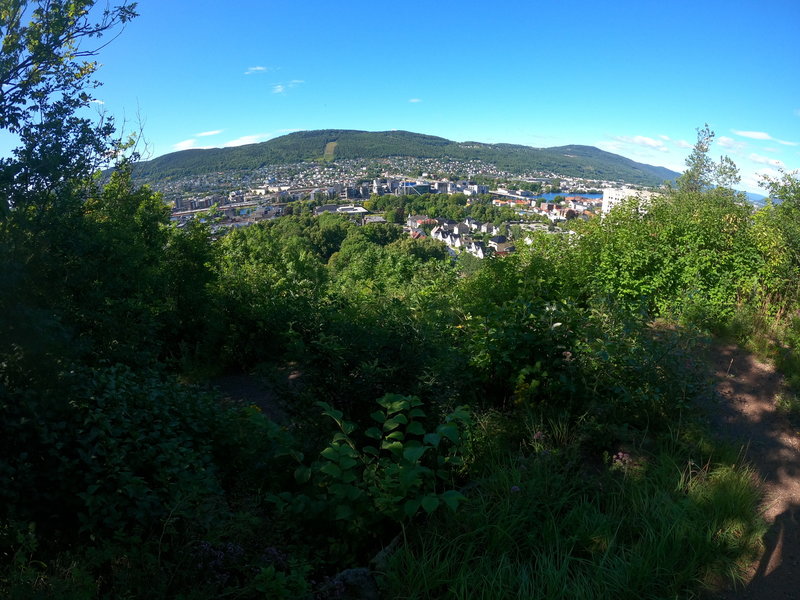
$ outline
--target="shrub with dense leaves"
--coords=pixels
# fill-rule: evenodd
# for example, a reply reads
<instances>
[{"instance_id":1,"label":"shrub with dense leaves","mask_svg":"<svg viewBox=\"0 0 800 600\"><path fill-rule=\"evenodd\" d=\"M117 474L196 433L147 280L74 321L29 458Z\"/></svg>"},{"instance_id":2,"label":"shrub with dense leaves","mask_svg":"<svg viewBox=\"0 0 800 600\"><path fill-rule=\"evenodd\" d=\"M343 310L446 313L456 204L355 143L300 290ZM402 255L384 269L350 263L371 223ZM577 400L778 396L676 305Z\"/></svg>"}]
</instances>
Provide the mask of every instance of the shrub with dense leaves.
<instances>
[{"instance_id":1,"label":"shrub with dense leaves","mask_svg":"<svg viewBox=\"0 0 800 600\"><path fill-rule=\"evenodd\" d=\"M3 510L0 518L36 523L38 530L51 532L51 541L58 543L81 533L99 538L115 535L141 535L152 531L168 515L190 517L195 525L214 518L216 499L221 491L213 458L214 429L225 413L212 397L163 378L153 372L135 373L123 365L97 369L80 369L59 376L50 388L42 390L7 390L0 406L0 415L5 425L0 472L4 483L0 488Z\"/></svg>"}]
</instances>

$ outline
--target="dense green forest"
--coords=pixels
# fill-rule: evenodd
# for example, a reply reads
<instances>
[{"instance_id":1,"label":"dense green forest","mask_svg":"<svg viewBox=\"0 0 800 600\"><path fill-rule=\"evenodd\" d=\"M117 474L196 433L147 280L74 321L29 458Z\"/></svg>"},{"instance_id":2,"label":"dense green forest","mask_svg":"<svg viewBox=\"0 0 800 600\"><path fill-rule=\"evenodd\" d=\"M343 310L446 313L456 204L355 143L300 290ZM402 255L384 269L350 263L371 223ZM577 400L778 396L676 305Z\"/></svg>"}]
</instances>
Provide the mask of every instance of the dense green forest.
<instances>
[{"instance_id":1,"label":"dense green forest","mask_svg":"<svg viewBox=\"0 0 800 600\"><path fill-rule=\"evenodd\" d=\"M477 159L513 173L553 172L561 175L592 179L625 181L632 184L656 186L675 179L678 174L667 169L644 164L589 146L574 145L541 149L511 144L487 144L475 142L459 143L433 136L402 131L374 132L346 130L318 130L292 133L261 143L231 148L197 149L175 152L134 165L134 177L147 182L230 171L248 171L272 165L322 160L328 150L333 147L333 159L375 159L393 157L433 158L463 160Z\"/></svg>"},{"instance_id":2,"label":"dense green forest","mask_svg":"<svg viewBox=\"0 0 800 600\"><path fill-rule=\"evenodd\" d=\"M737 449L723 446L709 435L702 407L712 393L704 353L710 333L731 335L776 361L795 386L800 382L800 181L789 175L768 184L773 201L756 211L730 188L737 180L728 160L713 163L706 152L714 133L702 128L686 171L671 190L645 207L632 200L604 218L576 224L574 235L531 234L514 255L480 261L452 260L435 241L410 239L394 224L359 226L336 214L287 216L214 238L201 221L176 229L158 193L132 183L130 160L112 130L78 116L89 101L92 72L73 51L77 37L109 32L134 16L130 5L110 10L93 22L85 11L94 3L52 1L25 26L20 9L1 13L4 42L0 127L20 137L20 148L0 165L0 362L0 596L11 598L688 598L740 579L743 566L758 553L765 528L758 515L759 488ZM270 407L225 400L208 384L215 376L243 372L272 391ZM106 184L96 174L111 153L121 158ZM440 210L465 210L458 198ZM44 27L53 45L36 44Z\"/></svg>"}]
</instances>

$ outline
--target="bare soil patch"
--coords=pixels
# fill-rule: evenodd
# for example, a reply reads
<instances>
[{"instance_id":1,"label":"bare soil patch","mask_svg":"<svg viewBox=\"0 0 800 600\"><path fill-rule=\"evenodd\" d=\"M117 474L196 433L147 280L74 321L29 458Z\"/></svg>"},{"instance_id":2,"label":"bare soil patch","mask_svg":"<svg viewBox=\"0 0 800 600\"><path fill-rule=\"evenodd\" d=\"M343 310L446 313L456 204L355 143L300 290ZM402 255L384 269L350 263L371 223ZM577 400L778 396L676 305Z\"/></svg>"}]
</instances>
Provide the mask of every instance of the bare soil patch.
<instances>
[{"instance_id":1,"label":"bare soil patch","mask_svg":"<svg viewBox=\"0 0 800 600\"><path fill-rule=\"evenodd\" d=\"M771 526L765 540L765 550L759 562L752 565L745 588L723 592L719 597L725 600L749 599L754 600L800 598L800 436L783 415L776 410L775 400L783 385L783 377L772 366L759 361L754 356L734 345L718 344L712 348L718 404L711 412L714 428L719 436L742 447L746 457L756 470L764 485L763 516Z\"/></svg>"}]
</instances>

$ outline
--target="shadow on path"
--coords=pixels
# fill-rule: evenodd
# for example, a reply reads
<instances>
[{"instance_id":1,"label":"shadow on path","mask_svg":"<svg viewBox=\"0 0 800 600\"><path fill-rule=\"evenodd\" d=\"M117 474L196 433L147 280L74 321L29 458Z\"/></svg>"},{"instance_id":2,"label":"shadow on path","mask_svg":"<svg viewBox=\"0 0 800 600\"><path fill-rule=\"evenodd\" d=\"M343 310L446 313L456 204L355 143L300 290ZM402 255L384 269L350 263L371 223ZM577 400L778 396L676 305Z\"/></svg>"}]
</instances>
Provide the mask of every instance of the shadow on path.
<instances>
[{"instance_id":1,"label":"shadow on path","mask_svg":"<svg viewBox=\"0 0 800 600\"><path fill-rule=\"evenodd\" d=\"M713 348L719 405L712 413L715 429L727 441L740 445L764 484L763 514L770 527L765 540L765 550L758 564L753 565L744 588L726 592L720 595L723 600L800 598L800 446L798 433L775 408L775 399L783 384L780 374L772 367L759 361L734 345L719 345Z\"/></svg>"}]
</instances>

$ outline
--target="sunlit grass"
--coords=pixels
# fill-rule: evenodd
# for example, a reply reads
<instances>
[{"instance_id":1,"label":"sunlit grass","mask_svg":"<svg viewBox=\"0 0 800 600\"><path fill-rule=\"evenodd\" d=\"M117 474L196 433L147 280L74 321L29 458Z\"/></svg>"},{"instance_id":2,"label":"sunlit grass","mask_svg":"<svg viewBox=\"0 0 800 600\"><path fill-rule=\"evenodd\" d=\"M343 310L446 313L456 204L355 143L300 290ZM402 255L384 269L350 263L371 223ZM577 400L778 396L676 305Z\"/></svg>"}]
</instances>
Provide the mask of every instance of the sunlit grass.
<instances>
[{"instance_id":1,"label":"sunlit grass","mask_svg":"<svg viewBox=\"0 0 800 600\"><path fill-rule=\"evenodd\" d=\"M568 448L553 446L493 463L456 515L442 515L422 526L407 531L404 546L394 555L384 579L387 598L528 598L556 599L683 598L722 582L736 582L742 577L743 569L759 549L765 525L756 517L760 494L751 470L738 464L697 463L688 456L684 447L672 440L649 453L633 448L624 463L607 456L606 464L588 466L584 458Z\"/></svg>"}]
</instances>

